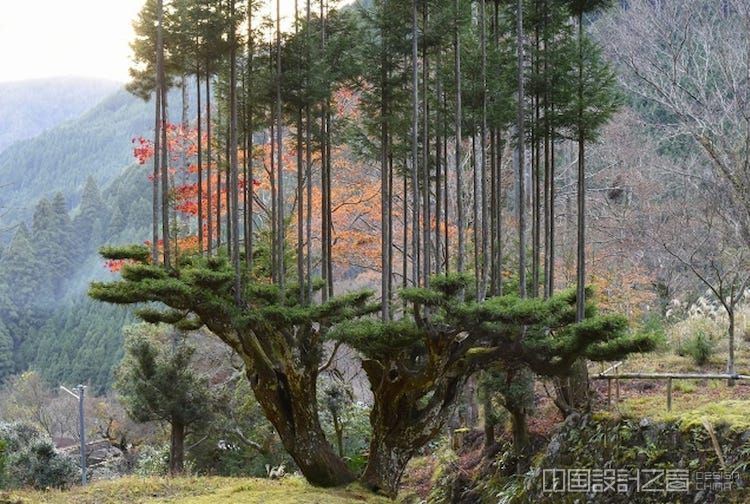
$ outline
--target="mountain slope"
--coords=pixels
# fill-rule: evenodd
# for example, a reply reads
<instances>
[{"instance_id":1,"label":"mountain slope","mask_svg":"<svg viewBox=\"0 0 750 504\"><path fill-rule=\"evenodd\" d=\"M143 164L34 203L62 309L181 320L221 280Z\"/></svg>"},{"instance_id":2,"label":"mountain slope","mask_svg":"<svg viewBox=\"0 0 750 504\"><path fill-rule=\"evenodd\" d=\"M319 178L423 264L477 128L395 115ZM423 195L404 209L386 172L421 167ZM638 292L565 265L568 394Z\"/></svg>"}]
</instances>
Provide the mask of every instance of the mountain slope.
<instances>
[{"instance_id":1,"label":"mountain slope","mask_svg":"<svg viewBox=\"0 0 750 504\"><path fill-rule=\"evenodd\" d=\"M123 169L133 162L131 139L135 136L146 135L153 127L152 105L132 96L123 90L119 90L78 118L60 125L34 138L16 143L0 153L0 206L5 209L4 222L13 224L28 218L37 201L56 192L62 192L66 197L70 209L78 204L81 191L87 178L92 175L100 186L105 186L122 173Z\"/></svg>"},{"instance_id":2,"label":"mountain slope","mask_svg":"<svg viewBox=\"0 0 750 504\"><path fill-rule=\"evenodd\" d=\"M100 102L103 98L116 90L121 85L114 81L68 77L0 83L0 152L15 142L33 137L65 121L74 119Z\"/></svg>"}]
</instances>

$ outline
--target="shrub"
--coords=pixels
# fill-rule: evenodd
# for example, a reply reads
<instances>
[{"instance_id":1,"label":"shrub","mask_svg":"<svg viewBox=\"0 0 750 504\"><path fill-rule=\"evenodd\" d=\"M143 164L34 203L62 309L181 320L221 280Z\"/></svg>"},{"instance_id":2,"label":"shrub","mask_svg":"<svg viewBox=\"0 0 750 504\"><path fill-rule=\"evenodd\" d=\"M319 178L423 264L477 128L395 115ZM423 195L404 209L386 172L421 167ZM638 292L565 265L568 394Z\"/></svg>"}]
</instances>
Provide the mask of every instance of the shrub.
<instances>
[{"instance_id":1,"label":"shrub","mask_svg":"<svg viewBox=\"0 0 750 504\"><path fill-rule=\"evenodd\" d=\"M6 485L6 473L7 447L7 443L4 439L0 438L0 489L4 489Z\"/></svg>"},{"instance_id":2,"label":"shrub","mask_svg":"<svg viewBox=\"0 0 750 504\"><path fill-rule=\"evenodd\" d=\"M692 356L691 350L695 340L699 334L702 334L701 338L707 340L712 343L713 349L717 349L717 344L723 340L727 330L727 328L723 321L715 320L705 316L694 315L669 327L669 341L676 354L683 356Z\"/></svg>"},{"instance_id":3,"label":"shrub","mask_svg":"<svg viewBox=\"0 0 750 504\"><path fill-rule=\"evenodd\" d=\"M655 343L657 352L666 350L668 346L667 341L667 337L664 324L664 320L659 316L655 314L648 315L650 316L645 317L641 324L640 330L642 333L649 334Z\"/></svg>"},{"instance_id":4,"label":"shrub","mask_svg":"<svg viewBox=\"0 0 750 504\"><path fill-rule=\"evenodd\" d=\"M144 477L155 476L166 476L169 472L169 446L154 447L152 446L146 446L141 449L136 462L135 473L140 476Z\"/></svg>"},{"instance_id":5,"label":"shrub","mask_svg":"<svg viewBox=\"0 0 750 504\"><path fill-rule=\"evenodd\" d=\"M38 489L55 488L67 488L76 482L81 475L76 461L58 452L49 437L30 425L19 423L12 424L0 424L0 436L4 438L6 446L5 465L5 485L13 487L31 486Z\"/></svg>"},{"instance_id":6,"label":"shrub","mask_svg":"<svg viewBox=\"0 0 750 504\"><path fill-rule=\"evenodd\" d=\"M684 347L684 351L692 358L694 363L699 366L704 366L715 352L714 343L706 333L702 331L698 331L687 343Z\"/></svg>"}]
</instances>

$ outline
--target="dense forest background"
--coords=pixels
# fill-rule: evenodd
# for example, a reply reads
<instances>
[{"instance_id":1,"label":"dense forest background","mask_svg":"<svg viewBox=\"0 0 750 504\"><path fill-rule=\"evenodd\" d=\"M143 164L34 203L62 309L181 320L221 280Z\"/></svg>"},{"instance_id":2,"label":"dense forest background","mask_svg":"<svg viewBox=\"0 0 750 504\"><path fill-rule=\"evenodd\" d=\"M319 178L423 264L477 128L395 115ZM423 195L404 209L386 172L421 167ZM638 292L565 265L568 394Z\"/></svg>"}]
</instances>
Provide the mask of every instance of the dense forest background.
<instances>
[{"instance_id":1,"label":"dense forest background","mask_svg":"<svg viewBox=\"0 0 750 504\"><path fill-rule=\"evenodd\" d=\"M128 311L92 301L84 293L91 279L112 277L95 252L103 244L141 243L149 238L150 208L148 171L133 159L134 140L149 135L153 127L152 106L111 82L76 79L55 80L2 84L0 107L4 118L0 135L1 226L0 283L0 379L27 369L35 369L53 383L88 382L97 393L107 391L112 383L112 368L122 359L122 327L133 321ZM590 185L591 271L593 284L599 287L602 304L641 320L675 311L671 304L679 296L678 307L688 305L705 293L705 286L691 278L687 266L678 264L663 251L656 250L643 231L656 204L663 209L695 188L670 182L670 170L697 163L694 149L688 147L683 137L658 138L673 119L673 113L624 87L624 106L587 153ZM340 202L335 257L337 273L354 286L369 285L375 262L372 242L361 225L347 225L357 216L346 207L353 201L363 203L361 194L336 194ZM573 142L560 144L557 176L560 273L566 284L575 277L575 154ZM340 168L340 175L376 191L377 184L356 152L336 151L351 161ZM175 119L180 115L181 90L173 90L169 97ZM513 174L506 169L502 183L510 192ZM471 56L476 47L468 47L467 72L473 72ZM344 110L352 97L338 95ZM195 89L189 84L188 103L193 104ZM512 247L512 236L502 236L506 247ZM589 27L601 25L596 17L587 20ZM612 64L619 65L618 56L607 52ZM652 198L661 183L667 188Z\"/></svg>"}]
</instances>

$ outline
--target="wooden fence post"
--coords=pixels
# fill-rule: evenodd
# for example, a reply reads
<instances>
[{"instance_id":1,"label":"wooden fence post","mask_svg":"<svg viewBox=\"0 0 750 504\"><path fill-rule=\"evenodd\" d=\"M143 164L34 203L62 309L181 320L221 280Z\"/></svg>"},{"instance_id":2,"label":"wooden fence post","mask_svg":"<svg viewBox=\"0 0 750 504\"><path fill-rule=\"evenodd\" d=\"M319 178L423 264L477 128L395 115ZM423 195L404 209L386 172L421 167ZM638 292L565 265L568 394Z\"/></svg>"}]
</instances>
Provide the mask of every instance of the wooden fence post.
<instances>
[{"instance_id":1,"label":"wooden fence post","mask_svg":"<svg viewBox=\"0 0 750 504\"><path fill-rule=\"evenodd\" d=\"M672 378L668 378L667 381L667 411L671 411L672 407Z\"/></svg>"}]
</instances>

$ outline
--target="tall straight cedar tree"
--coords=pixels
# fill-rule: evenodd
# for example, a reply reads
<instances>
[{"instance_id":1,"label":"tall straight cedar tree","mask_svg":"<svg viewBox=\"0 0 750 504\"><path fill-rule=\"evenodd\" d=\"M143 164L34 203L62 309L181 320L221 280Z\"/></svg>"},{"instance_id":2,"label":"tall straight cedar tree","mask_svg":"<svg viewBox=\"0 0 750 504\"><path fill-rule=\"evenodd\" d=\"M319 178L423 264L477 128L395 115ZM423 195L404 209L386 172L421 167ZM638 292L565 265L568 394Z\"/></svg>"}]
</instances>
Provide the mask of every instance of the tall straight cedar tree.
<instances>
[{"instance_id":1,"label":"tall straight cedar tree","mask_svg":"<svg viewBox=\"0 0 750 504\"><path fill-rule=\"evenodd\" d=\"M524 43L523 14L523 0L517 0L516 11L516 39L518 83L517 98L517 122L516 126L517 142L517 208L519 247L518 272L519 282L519 294L522 298L526 297L526 234L525 207L526 203L525 190L525 127L524 122L525 118L524 67Z\"/></svg>"},{"instance_id":2,"label":"tall straight cedar tree","mask_svg":"<svg viewBox=\"0 0 750 504\"><path fill-rule=\"evenodd\" d=\"M241 301L241 285L239 225L239 183L238 160L237 77L237 37L235 16L236 0L230 0L229 38L230 42L230 69L229 92L230 134L228 139L229 145L230 162L229 191L231 195L231 238L232 242L231 251L231 259L234 271L234 289L235 301L239 305Z\"/></svg>"}]
</instances>

